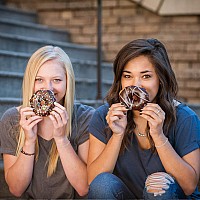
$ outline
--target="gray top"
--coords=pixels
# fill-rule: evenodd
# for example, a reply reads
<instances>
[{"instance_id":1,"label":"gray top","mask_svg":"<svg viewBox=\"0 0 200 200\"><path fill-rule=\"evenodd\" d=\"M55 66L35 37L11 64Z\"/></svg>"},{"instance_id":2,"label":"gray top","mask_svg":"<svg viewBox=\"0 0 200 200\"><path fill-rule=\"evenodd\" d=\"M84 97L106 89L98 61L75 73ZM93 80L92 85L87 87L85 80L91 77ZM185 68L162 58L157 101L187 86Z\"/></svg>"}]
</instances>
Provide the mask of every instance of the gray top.
<instances>
[{"instance_id":1,"label":"gray top","mask_svg":"<svg viewBox=\"0 0 200 200\"><path fill-rule=\"evenodd\" d=\"M34 164L33 176L29 186L22 196L23 198L44 199L73 199L75 194L74 190L65 175L60 159L58 161L56 172L52 176L47 178L47 167L46 162L53 140L48 141L39 136L38 135L39 149L39 155L38 160ZM16 139L19 134L19 118L20 116L18 110L14 107L7 110L2 117L0 127L0 153L6 154L10 154L15 156L16 152L17 144L17 139ZM83 143L89 139L88 124L94 112L93 108L85 105L79 104L75 104L74 109L73 123L72 132L71 136L70 141L76 153L79 145Z\"/></svg>"}]
</instances>

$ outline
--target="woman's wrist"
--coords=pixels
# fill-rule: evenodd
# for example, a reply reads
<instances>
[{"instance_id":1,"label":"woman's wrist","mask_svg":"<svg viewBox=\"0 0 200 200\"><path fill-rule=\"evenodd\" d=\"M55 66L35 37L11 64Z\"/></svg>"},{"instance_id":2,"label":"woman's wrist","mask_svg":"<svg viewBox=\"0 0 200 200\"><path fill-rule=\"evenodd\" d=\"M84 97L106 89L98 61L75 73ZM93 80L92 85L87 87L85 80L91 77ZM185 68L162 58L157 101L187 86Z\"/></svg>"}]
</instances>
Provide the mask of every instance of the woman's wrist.
<instances>
[{"instance_id":1,"label":"woman's wrist","mask_svg":"<svg viewBox=\"0 0 200 200\"><path fill-rule=\"evenodd\" d=\"M124 134L124 133L119 134L117 133L113 133L113 137L116 138L121 139L119 140L123 140Z\"/></svg>"},{"instance_id":2,"label":"woman's wrist","mask_svg":"<svg viewBox=\"0 0 200 200\"><path fill-rule=\"evenodd\" d=\"M20 152L25 155L30 156L34 156L35 155L35 151L34 153L27 152L23 150L23 147L22 147Z\"/></svg>"},{"instance_id":3,"label":"woman's wrist","mask_svg":"<svg viewBox=\"0 0 200 200\"><path fill-rule=\"evenodd\" d=\"M29 139L25 138L24 145L25 146L30 147L31 146L35 146L36 142L36 139Z\"/></svg>"},{"instance_id":4,"label":"woman's wrist","mask_svg":"<svg viewBox=\"0 0 200 200\"><path fill-rule=\"evenodd\" d=\"M155 146L156 148L160 148L166 145L168 141L168 138L163 134L162 136L155 139L154 140Z\"/></svg>"},{"instance_id":5,"label":"woman's wrist","mask_svg":"<svg viewBox=\"0 0 200 200\"><path fill-rule=\"evenodd\" d=\"M35 142L30 142L32 141L25 140L24 144L20 151L22 154L26 155L31 156L35 155Z\"/></svg>"},{"instance_id":6,"label":"woman's wrist","mask_svg":"<svg viewBox=\"0 0 200 200\"><path fill-rule=\"evenodd\" d=\"M54 138L54 139L56 143L57 147L65 147L69 145L70 144L70 140L66 137L63 137L59 138Z\"/></svg>"}]
</instances>

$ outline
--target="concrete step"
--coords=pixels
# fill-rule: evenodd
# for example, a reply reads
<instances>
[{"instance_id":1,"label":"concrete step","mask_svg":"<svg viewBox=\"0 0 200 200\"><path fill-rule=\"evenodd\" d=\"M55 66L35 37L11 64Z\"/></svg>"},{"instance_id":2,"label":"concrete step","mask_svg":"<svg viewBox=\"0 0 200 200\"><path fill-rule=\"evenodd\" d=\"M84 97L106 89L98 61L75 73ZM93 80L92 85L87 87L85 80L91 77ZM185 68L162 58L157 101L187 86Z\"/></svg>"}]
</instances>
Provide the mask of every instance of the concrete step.
<instances>
[{"instance_id":1,"label":"concrete step","mask_svg":"<svg viewBox=\"0 0 200 200\"><path fill-rule=\"evenodd\" d=\"M22 85L23 73L9 72L0 71L0 85L1 85L5 86L1 88L0 93L0 97L6 97L13 98L11 97L17 98L21 98L22 91L21 90ZM78 100L82 99L86 99L91 100L96 99L97 83L96 79L76 78L76 97ZM112 81L108 81L104 80L103 82L102 80L102 95L105 96L110 87L112 83Z\"/></svg>"},{"instance_id":2,"label":"concrete step","mask_svg":"<svg viewBox=\"0 0 200 200\"><path fill-rule=\"evenodd\" d=\"M11 34L15 33L13 34L24 36L43 39L49 39L57 41L60 41L69 42L69 33L66 31L55 29L51 28L47 26L33 23L25 22L18 21L13 19L4 19L0 18L0 32L2 33Z\"/></svg>"},{"instance_id":3,"label":"concrete step","mask_svg":"<svg viewBox=\"0 0 200 200\"><path fill-rule=\"evenodd\" d=\"M5 7L7 6L0 5L0 18L3 19L3 18L8 19L14 19L19 21L35 23L37 22L37 17L36 13L32 12L28 12L13 8Z\"/></svg>"},{"instance_id":4,"label":"concrete step","mask_svg":"<svg viewBox=\"0 0 200 200\"><path fill-rule=\"evenodd\" d=\"M81 45L70 43L61 42L53 40L42 39L29 37L23 36L18 36L13 34L1 33L0 34L0 42L1 46L0 48L1 50L12 51L29 53L33 53L34 51L43 46L48 45L58 46L62 48L69 56L71 58L75 58L85 60L96 60L97 55L96 57L97 52L96 48L83 45Z\"/></svg>"},{"instance_id":5,"label":"concrete step","mask_svg":"<svg viewBox=\"0 0 200 200\"><path fill-rule=\"evenodd\" d=\"M15 72L20 73L24 73L25 68L29 58L31 55L30 53L16 52L15 52L0 50L0 71ZM92 61L76 59L71 59L75 74L75 77L78 78L96 79L97 69L97 65L96 61ZM102 63L102 79L105 80L113 80L112 64L108 63Z\"/></svg>"}]
</instances>

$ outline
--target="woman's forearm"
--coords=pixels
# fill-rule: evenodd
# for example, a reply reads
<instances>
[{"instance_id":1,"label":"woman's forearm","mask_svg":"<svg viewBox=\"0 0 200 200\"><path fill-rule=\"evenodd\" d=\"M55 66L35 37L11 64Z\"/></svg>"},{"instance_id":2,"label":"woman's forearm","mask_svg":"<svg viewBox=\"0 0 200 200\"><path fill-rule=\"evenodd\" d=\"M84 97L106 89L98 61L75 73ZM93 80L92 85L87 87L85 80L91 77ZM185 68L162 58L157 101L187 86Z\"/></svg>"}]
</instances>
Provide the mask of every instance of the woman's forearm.
<instances>
[{"instance_id":1,"label":"woman's forearm","mask_svg":"<svg viewBox=\"0 0 200 200\"><path fill-rule=\"evenodd\" d=\"M113 134L109 141L104 148L102 152L100 152L98 156L95 158L93 154L93 150L91 148L95 149L95 143L97 139L96 138L94 142L92 139L90 146L91 146L89 153L88 168L88 177L89 185L95 177L99 174L104 172L108 172L112 173L114 169L119 153L121 146L122 141L123 139L123 135L115 134Z\"/></svg>"},{"instance_id":2,"label":"woman's forearm","mask_svg":"<svg viewBox=\"0 0 200 200\"><path fill-rule=\"evenodd\" d=\"M198 182L199 173L196 173L195 169L191 166L189 162L186 161L177 154L169 142L166 142L166 144L162 146L157 148L157 151L163 165L167 173L171 174L176 180L182 188L186 195L187 194L188 195L192 193L194 190ZM166 141L166 137L164 138L163 136L163 138L160 142L161 145L161 143ZM198 157L197 155L196 162L200 161L200 160L197 161ZM190 160L189 158L188 161Z\"/></svg>"},{"instance_id":3,"label":"woman's forearm","mask_svg":"<svg viewBox=\"0 0 200 200\"><path fill-rule=\"evenodd\" d=\"M33 168L35 155L25 155L24 153L20 153L19 157L15 158L17 157L9 155L4 155L4 160L5 178L7 183L9 187L10 192L14 195L17 196L21 196L24 192L30 183L32 178ZM23 148L23 151L29 154L35 153L35 144L31 145L27 145L25 144Z\"/></svg>"},{"instance_id":4,"label":"woman's forearm","mask_svg":"<svg viewBox=\"0 0 200 200\"><path fill-rule=\"evenodd\" d=\"M87 194L88 190L89 186L88 188L87 174L86 163L83 162L76 153L68 140L65 139L61 142L57 143L57 147L61 161L61 162L67 178L71 184L79 194L81 196L83 196Z\"/></svg>"}]
</instances>

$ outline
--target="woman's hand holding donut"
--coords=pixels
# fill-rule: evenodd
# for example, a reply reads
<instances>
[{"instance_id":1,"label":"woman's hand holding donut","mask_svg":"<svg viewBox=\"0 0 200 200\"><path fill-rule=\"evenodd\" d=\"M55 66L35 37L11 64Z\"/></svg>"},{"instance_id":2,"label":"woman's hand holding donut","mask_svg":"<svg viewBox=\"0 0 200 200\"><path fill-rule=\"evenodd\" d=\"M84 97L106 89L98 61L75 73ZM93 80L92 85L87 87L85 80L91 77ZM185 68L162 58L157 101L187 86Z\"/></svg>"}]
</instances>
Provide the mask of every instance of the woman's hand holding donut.
<instances>
[{"instance_id":1,"label":"woman's hand holding donut","mask_svg":"<svg viewBox=\"0 0 200 200\"><path fill-rule=\"evenodd\" d=\"M31 142L35 143L37 136L37 125L41 120L42 122L43 117L39 116L34 113L32 108L28 107L25 107L20 109L20 125L24 131L25 135L25 138L27 142Z\"/></svg>"},{"instance_id":2,"label":"woman's hand holding donut","mask_svg":"<svg viewBox=\"0 0 200 200\"><path fill-rule=\"evenodd\" d=\"M110 107L106 117L107 122L109 126L115 135L116 134L120 134L120 135L124 134L127 124L127 118L126 113L127 115L127 110L124 105L120 104L122 103L117 103L115 104L114 104Z\"/></svg>"},{"instance_id":3,"label":"woman's hand holding donut","mask_svg":"<svg viewBox=\"0 0 200 200\"><path fill-rule=\"evenodd\" d=\"M150 128L150 134L154 140L155 137L159 137L162 133L163 135L163 125L165 118L165 113L158 104L152 103L148 103L142 110L141 112L141 116L147 120Z\"/></svg>"},{"instance_id":4,"label":"woman's hand holding donut","mask_svg":"<svg viewBox=\"0 0 200 200\"><path fill-rule=\"evenodd\" d=\"M68 115L66 110L63 106L56 102L55 101L55 106L51 112L49 116L49 118L50 118L52 122L54 127L53 136L55 140L57 139L61 139L65 137L66 125L67 127L68 119Z\"/></svg>"}]
</instances>

